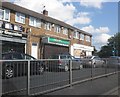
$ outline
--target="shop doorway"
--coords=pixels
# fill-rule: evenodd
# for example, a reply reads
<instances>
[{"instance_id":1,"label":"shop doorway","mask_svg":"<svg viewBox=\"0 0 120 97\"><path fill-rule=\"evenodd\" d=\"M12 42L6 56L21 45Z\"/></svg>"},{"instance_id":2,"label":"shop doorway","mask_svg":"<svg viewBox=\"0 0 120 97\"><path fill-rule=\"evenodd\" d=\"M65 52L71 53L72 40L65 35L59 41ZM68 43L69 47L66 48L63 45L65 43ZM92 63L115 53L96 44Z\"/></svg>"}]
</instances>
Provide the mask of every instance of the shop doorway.
<instances>
[{"instance_id":1,"label":"shop doorway","mask_svg":"<svg viewBox=\"0 0 120 97\"><path fill-rule=\"evenodd\" d=\"M50 58L53 54L54 55L62 53L69 53L69 47L61 46L55 45L45 44L44 47L44 53L43 57L46 59Z\"/></svg>"}]
</instances>

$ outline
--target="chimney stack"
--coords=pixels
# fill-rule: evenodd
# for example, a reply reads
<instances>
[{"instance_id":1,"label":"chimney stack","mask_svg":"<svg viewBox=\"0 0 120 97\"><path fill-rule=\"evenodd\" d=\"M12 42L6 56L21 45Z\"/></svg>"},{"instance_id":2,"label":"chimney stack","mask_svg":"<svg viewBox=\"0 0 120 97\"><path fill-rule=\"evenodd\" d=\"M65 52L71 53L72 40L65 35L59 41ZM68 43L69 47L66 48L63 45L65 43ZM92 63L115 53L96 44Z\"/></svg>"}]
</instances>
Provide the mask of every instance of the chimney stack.
<instances>
[{"instance_id":1,"label":"chimney stack","mask_svg":"<svg viewBox=\"0 0 120 97\"><path fill-rule=\"evenodd\" d=\"M48 11L47 10L43 10L43 14L46 16L48 16Z\"/></svg>"}]
</instances>

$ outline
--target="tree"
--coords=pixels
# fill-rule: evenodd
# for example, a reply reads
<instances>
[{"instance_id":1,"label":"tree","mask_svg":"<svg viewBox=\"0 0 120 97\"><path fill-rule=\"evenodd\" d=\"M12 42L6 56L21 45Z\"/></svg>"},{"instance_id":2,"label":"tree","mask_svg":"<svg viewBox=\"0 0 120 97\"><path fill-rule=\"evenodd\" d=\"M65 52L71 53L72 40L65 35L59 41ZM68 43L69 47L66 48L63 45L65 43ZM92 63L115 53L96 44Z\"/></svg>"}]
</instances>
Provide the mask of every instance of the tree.
<instances>
[{"instance_id":1,"label":"tree","mask_svg":"<svg viewBox=\"0 0 120 97\"><path fill-rule=\"evenodd\" d=\"M114 36L109 39L108 40L108 44L104 46L101 47L101 49L98 53L99 56L102 57L116 56L120 56L120 33L116 33Z\"/></svg>"},{"instance_id":2,"label":"tree","mask_svg":"<svg viewBox=\"0 0 120 97\"><path fill-rule=\"evenodd\" d=\"M104 58L108 57L112 55L111 49L112 49L110 46L106 45L104 46L102 46L100 51L98 53L99 57L104 57Z\"/></svg>"},{"instance_id":3,"label":"tree","mask_svg":"<svg viewBox=\"0 0 120 97\"><path fill-rule=\"evenodd\" d=\"M93 49L94 47L94 52L93 50L92 55L97 55L97 51L94 45Z\"/></svg>"},{"instance_id":4,"label":"tree","mask_svg":"<svg viewBox=\"0 0 120 97\"><path fill-rule=\"evenodd\" d=\"M111 36L110 40L109 38L108 41L109 42L108 45L111 46L112 50L111 48L111 53L112 51L113 55L118 56L120 56L120 33L115 34L112 38Z\"/></svg>"}]
</instances>

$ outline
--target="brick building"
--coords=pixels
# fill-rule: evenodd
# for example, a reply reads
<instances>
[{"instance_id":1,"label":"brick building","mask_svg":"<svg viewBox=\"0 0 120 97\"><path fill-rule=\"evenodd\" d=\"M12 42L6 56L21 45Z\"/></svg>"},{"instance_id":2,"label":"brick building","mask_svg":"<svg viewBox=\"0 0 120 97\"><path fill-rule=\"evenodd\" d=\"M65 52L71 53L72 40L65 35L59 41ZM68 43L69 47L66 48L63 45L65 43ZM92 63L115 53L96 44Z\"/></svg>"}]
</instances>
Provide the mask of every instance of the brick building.
<instances>
[{"instance_id":1,"label":"brick building","mask_svg":"<svg viewBox=\"0 0 120 97\"><path fill-rule=\"evenodd\" d=\"M92 45L92 36L91 34L74 27L61 21L55 19L48 16L48 11L44 10L43 13L43 14L38 13L22 7L8 2L3 2L2 4L2 8L0 8L0 40L2 44L2 52L6 52L10 50L11 49L29 54L37 58L48 58L52 55L54 54L68 52L74 56L77 57L79 57L83 55L92 55L93 48Z\"/></svg>"}]
</instances>

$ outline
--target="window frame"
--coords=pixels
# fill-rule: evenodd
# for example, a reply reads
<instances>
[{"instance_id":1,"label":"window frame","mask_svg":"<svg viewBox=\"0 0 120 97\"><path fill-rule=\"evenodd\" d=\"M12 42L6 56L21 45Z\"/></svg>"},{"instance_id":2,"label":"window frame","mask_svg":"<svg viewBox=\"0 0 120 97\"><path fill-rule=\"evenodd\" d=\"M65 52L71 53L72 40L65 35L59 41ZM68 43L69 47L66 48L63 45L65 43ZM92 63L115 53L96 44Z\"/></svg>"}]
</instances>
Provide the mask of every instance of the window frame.
<instances>
[{"instance_id":1,"label":"window frame","mask_svg":"<svg viewBox=\"0 0 120 97\"><path fill-rule=\"evenodd\" d=\"M41 21L41 20L37 18L30 16L29 17L29 25L35 27L41 28L41 24L42 26ZM33 24L31 23L33 22ZM33 21L32 20L33 18Z\"/></svg>"},{"instance_id":2,"label":"window frame","mask_svg":"<svg viewBox=\"0 0 120 97\"><path fill-rule=\"evenodd\" d=\"M68 29L67 28L63 28L63 33L64 35L68 35Z\"/></svg>"},{"instance_id":3,"label":"window frame","mask_svg":"<svg viewBox=\"0 0 120 97\"><path fill-rule=\"evenodd\" d=\"M82 33L80 33L80 40L84 40L85 35Z\"/></svg>"},{"instance_id":4,"label":"window frame","mask_svg":"<svg viewBox=\"0 0 120 97\"><path fill-rule=\"evenodd\" d=\"M90 36L86 35L86 41L89 42L90 42Z\"/></svg>"},{"instance_id":5,"label":"window frame","mask_svg":"<svg viewBox=\"0 0 120 97\"><path fill-rule=\"evenodd\" d=\"M61 33L61 27L59 25L55 25L54 32L59 33Z\"/></svg>"},{"instance_id":6,"label":"window frame","mask_svg":"<svg viewBox=\"0 0 120 97\"><path fill-rule=\"evenodd\" d=\"M79 39L79 32L78 31L74 31L74 37L75 39Z\"/></svg>"},{"instance_id":7,"label":"window frame","mask_svg":"<svg viewBox=\"0 0 120 97\"><path fill-rule=\"evenodd\" d=\"M10 11L11 10L7 9L3 8L5 9L0 9L1 13L0 16L1 14L0 18L1 16L0 20L1 20L5 21L10 22ZM8 21L6 18L6 13L8 10Z\"/></svg>"},{"instance_id":8,"label":"window frame","mask_svg":"<svg viewBox=\"0 0 120 97\"><path fill-rule=\"evenodd\" d=\"M15 18L15 22L16 22L20 23L25 24L25 15L21 13L17 12L16 11ZM19 21L18 19L19 17ZM18 17L17 18L17 16L18 16Z\"/></svg>"},{"instance_id":9,"label":"window frame","mask_svg":"<svg viewBox=\"0 0 120 97\"><path fill-rule=\"evenodd\" d=\"M52 24L49 22L45 22L44 29L51 31L52 27Z\"/></svg>"}]
</instances>

